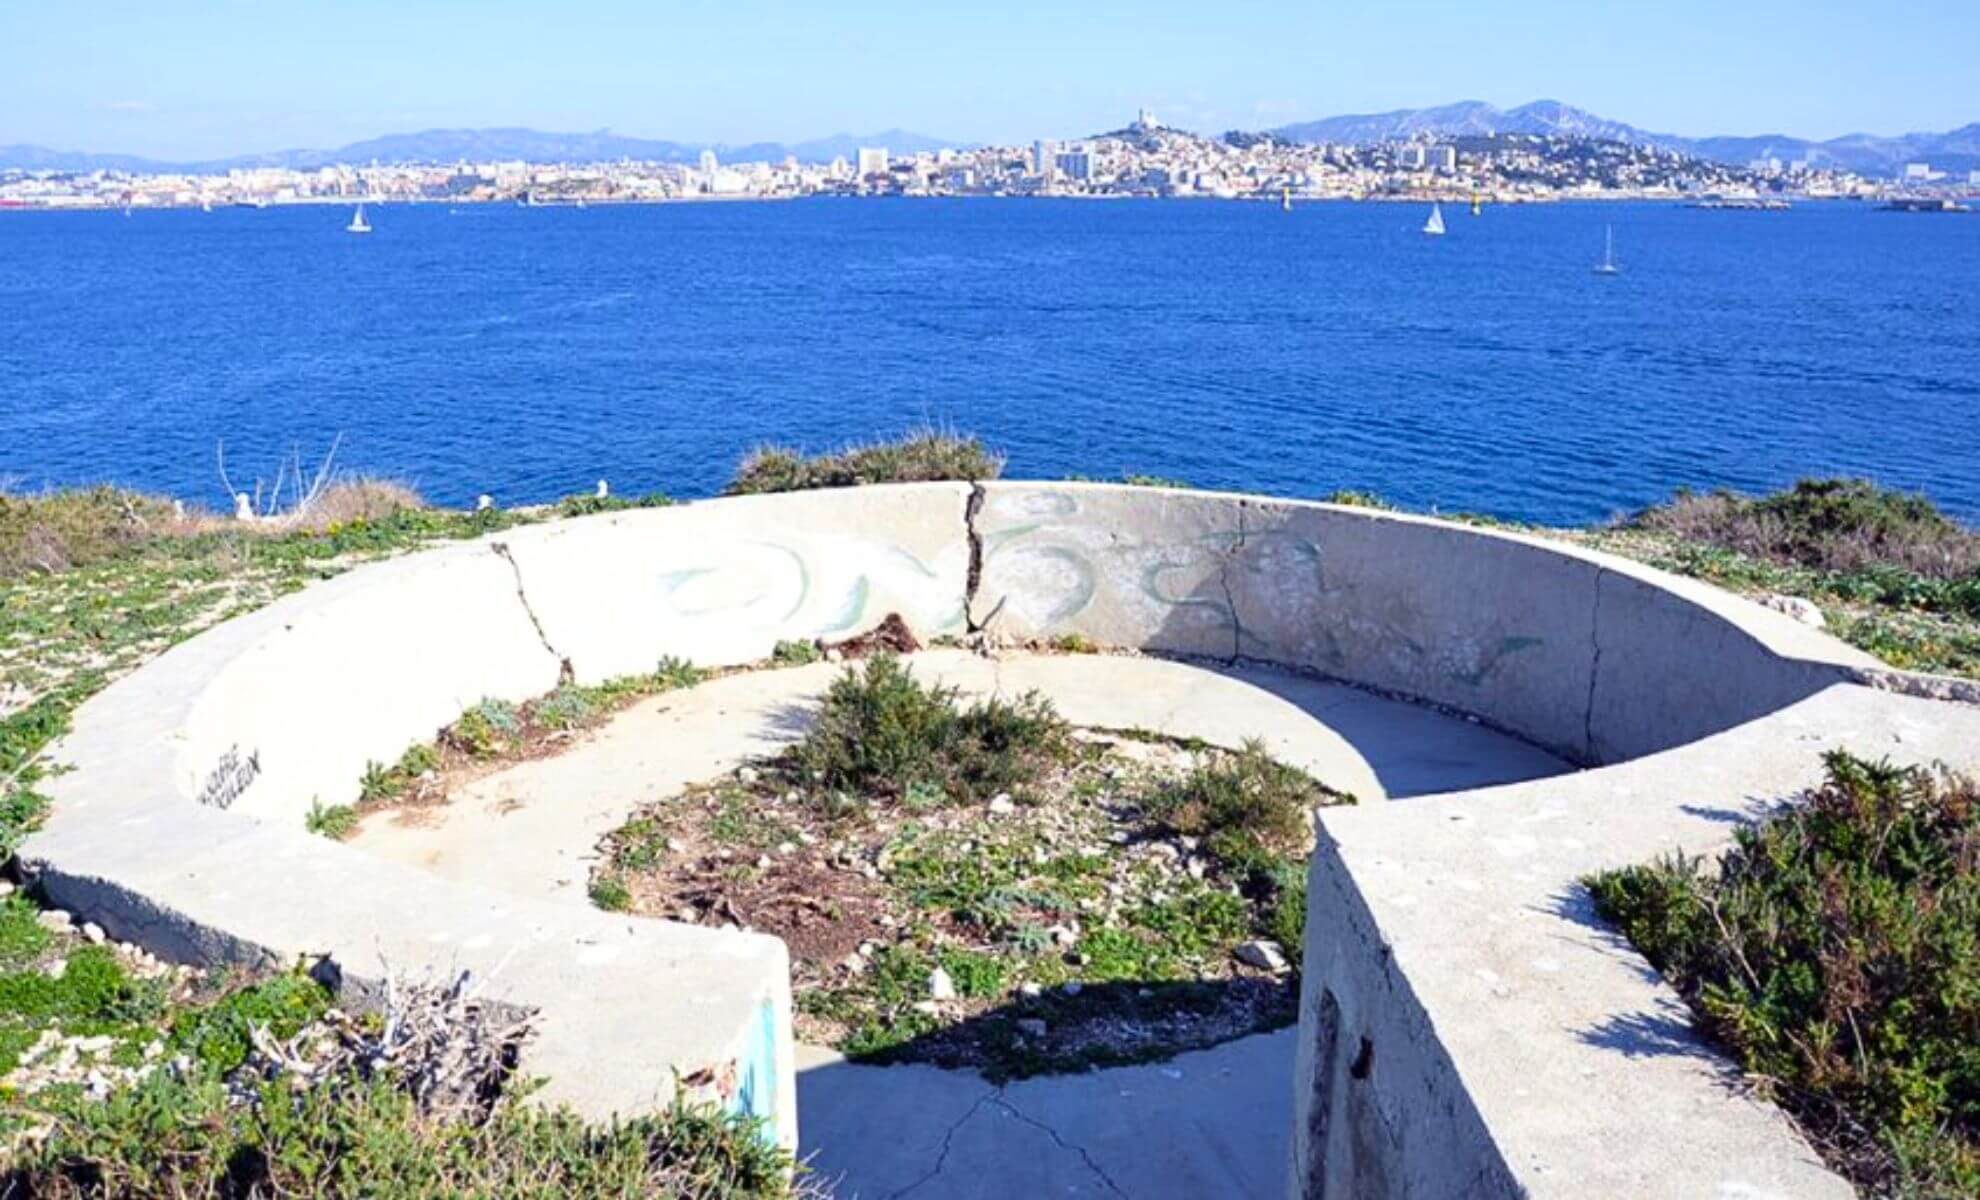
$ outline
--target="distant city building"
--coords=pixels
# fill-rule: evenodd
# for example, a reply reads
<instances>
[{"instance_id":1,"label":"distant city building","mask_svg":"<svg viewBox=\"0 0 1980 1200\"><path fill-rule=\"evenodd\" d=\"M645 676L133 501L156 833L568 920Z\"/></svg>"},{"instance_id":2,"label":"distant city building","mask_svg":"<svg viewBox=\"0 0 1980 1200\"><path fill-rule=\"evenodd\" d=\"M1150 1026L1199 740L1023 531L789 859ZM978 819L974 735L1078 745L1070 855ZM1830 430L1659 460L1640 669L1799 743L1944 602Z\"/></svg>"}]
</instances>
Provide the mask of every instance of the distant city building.
<instances>
[{"instance_id":1,"label":"distant city building","mask_svg":"<svg viewBox=\"0 0 1980 1200\"><path fill-rule=\"evenodd\" d=\"M1149 132L1162 128L1161 123L1150 110L1143 108L1138 111L1137 118L1133 126L1136 131Z\"/></svg>"},{"instance_id":2,"label":"distant city building","mask_svg":"<svg viewBox=\"0 0 1980 1200\"><path fill-rule=\"evenodd\" d=\"M702 173L711 176L715 174L719 167L719 163L715 152L711 149L704 149L699 155L699 166Z\"/></svg>"},{"instance_id":3,"label":"distant city building","mask_svg":"<svg viewBox=\"0 0 1980 1200\"><path fill-rule=\"evenodd\" d=\"M1968 181L1970 186L1980 187L1980 169L1976 169L1969 172Z\"/></svg>"},{"instance_id":4,"label":"distant city building","mask_svg":"<svg viewBox=\"0 0 1980 1200\"><path fill-rule=\"evenodd\" d=\"M1932 170L1928 162L1913 162L1905 164L1903 171L1903 177L1909 181L1925 181L1932 178Z\"/></svg>"},{"instance_id":5,"label":"distant city building","mask_svg":"<svg viewBox=\"0 0 1980 1200\"><path fill-rule=\"evenodd\" d=\"M1056 144L1048 140L1039 140L1034 143L1033 164L1034 172L1048 182L1052 179L1056 166Z\"/></svg>"},{"instance_id":6,"label":"distant city building","mask_svg":"<svg viewBox=\"0 0 1980 1200\"><path fill-rule=\"evenodd\" d=\"M1055 164L1060 175L1069 180L1084 182L1092 179L1093 169L1092 154L1088 148L1079 146L1058 153L1055 157Z\"/></svg>"},{"instance_id":7,"label":"distant city building","mask_svg":"<svg viewBox=\"0 0 1980 1200\"><path fill-rule=\"evenodd\" d=\"M1398 167L1408 170L1421 170L1426 167L1428 160L1427 148L1423 144L1411 143L1401 147L1397 156Z\"/></svg>"},{"instance_id":8,"label":"distant city building","mask_svg":"<svg viewBox=\"0 0 1980 1200\"><path fill-rule=\"evenodd\" d=\"M883 147L861 147L858 151L857 161L858 177L863 180L875 175L884 175L888 172L889 156L887 149Z\"/></svg>"},{"instance_id":9,"label":"distant city building","mask_svg":"<svg viewBox=\"0 0 1980 1200\"><path fill-rule=\"evenodd\" d=\"M1439 145L1429 148L1427 161L1431 169L1447 174L1455 173L1457 166L1457 156L1456 147L1449 145Z\"/></svg>"}]
</instances>

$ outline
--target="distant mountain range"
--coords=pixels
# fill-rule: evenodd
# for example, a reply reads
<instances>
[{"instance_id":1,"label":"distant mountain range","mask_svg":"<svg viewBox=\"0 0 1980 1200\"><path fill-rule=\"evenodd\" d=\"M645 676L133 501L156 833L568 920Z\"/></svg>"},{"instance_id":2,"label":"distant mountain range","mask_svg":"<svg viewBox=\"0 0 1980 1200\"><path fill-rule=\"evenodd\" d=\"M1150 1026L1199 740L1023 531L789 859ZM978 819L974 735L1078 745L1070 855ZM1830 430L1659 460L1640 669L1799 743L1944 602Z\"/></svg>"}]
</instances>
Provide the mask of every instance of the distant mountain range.
<instances>
[{"instance_id":1,"label":"distant mountain range","mask_svg":"<svg viewBox=\"0 0 1980 1200\"><path fill-rule=\"evenodd\" d=\"M1820 142L1783 135L1690 137L1647 131L1551 100L1542 100L1504 110L1483 102L1469 101L1430 108L1334 117L1284 126L1268 132L1290 141L1363 144L1406 139L1415 135L1458 136L1498 134L1527 134L1593 137L1672 149L1708 159L1742 165L1761 158L1778 157L1784 161L1807 160L1818 166L1845 169L1872 176L1895 175L1906 162L1928 161L1936 168L1962 172L1980 168L1980 122L1946 133L1914 133L1891 137L1855 134Z\"/></svg>"},{"instance_id":2,"label":"distant mountain range","mask_svg":"<svg viewBox=\"0 0 1980 1200\"><path fill-rule=\"evenodd\" d=\"M915 153L959 145L897 128L863 136L843 133L793 144L767 142L742 145L688 143L621 136L606 130L589 133L549 133L523 128L433 130L390 135L331 149L298 149L195 162L170 162L125 155L57 151L34 145L0 145L0 168L51 171L208 172L267 166L306 169L336 164L448 163L461 161L598 162L628 159L694 164L705 149L727 162L778 161L794 155L801 162L824 163L840 156L852 160L860 146L884 146L895 153Z\"/></svg>"},{"instance_id":3,"label":"distant mountain range","mask_svg":"<svg viewBox=\"0 0 1980 1200\"><path fill-rule=\"evenodd\" d=\"M436 130L390 135L333 149L299 149L200 162L163 162L126 155L63 152L30 145L0 146L0 169L76 171L207 172L262 165L306 169L335 164L390 164L506 160L569 162L636 160L693 163L707 149L726 162L777 161L792 156L808 164L855 157L859 146L884 146L894 153L914 153L964 145L896 128L864 136L844 134L790 144L769 142L740 145L690 143L622 136L605 130L589 133L549 133L523 128ZM1946 133L1913 133L1889 138L1859 133L1819 142L1782 135L1689 137L1647 131L1548 99L1504 110L1480 101L1376 114L1346 115L1282 126L1267 132L1289 141L1367 144L1427 135L1451 137L1494 134L1532 134L1593 137L1667 148L1740 166L1760 158L1775 157L1881 176L1898 173L1905 162L1928 161L1936 168L1959 172L1980 169L1980 122Z\"/></svg>"}]
</instances>

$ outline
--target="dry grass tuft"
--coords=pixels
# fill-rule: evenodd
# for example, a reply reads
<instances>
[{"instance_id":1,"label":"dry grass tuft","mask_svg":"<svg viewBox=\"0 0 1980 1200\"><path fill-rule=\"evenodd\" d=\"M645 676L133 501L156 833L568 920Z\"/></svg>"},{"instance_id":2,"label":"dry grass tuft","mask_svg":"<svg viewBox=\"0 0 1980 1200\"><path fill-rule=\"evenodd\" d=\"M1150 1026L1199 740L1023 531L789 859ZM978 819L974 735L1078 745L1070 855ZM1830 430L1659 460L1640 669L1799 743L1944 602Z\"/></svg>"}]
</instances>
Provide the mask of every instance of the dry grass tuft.
<instances>
[{"instance_id":1,"label":"dry grass tuft","mask_svg":"<svg viewBox=\"0 0 1980 1200\"><path fill-rule=\"evenodd\" d=\"M278 516L266 524L284 531L307 530L318 532L359 521L375 521L403 512L423 509L428 506L417 491L403 482L382 478L353 475L336 479L315 496L305 508Z\"/></svg>"},{"instance_id":2,"label":"dry grass tuft","mask_svg":"<svg viewBox=\"0 0 1980 1200\"><path fill-rule=\"evenodd\" d=\"M98 563L155 537L193 534L212 527L212 514L195 510L179 511L171 499L104 485L89 488L26 494L0 491L0 578L52 573Z\"/></svg>"},{"instance_id":3,"label":"dry grass tuft","mask_svg":"<svg viewBox=\"0 0 1980 1200\"><path fill-rule=\"evenodd\" d=\"M725 491L728 496L889 483L941 481L976 481L997 478L1004 465L1003 457L987 449L978 438L935 429L923 429L896 439L848 447L838 452L809 457L789 447L763 446L746 456Z\"/></svg>"},{"instance_id":4,"label":"dry grass tuft","mask_svg":"<svg viewBox=\"0 0 1980 1200\"><path fill-rule=\"evenodd\" d=\"M1837 572L1894 567L1934 580L1955 581L1980 575L1980 534L1948 518L1923 496L1886 489L1861 479L1806 479L1787 490L1756 498L1722 490L1705 494L1680 492L1670 501L1638 513L1629 523L1688 541L1711 544L1759 559Z\"/></svg>"}]
</instances>

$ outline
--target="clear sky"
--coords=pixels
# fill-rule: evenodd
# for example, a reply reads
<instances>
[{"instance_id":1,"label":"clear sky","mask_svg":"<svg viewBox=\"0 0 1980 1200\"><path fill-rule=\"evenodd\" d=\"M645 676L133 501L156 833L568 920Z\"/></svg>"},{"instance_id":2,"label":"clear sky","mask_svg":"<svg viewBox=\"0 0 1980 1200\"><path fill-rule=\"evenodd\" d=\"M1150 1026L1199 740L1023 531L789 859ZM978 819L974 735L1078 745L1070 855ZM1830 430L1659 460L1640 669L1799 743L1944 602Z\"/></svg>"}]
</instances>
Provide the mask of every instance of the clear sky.
<instances>
[{"instance_id":1,"label":"clear sky","mask_svg":"<svg viewBox=\"0 0 1980 1200\"><path fill-rule=\"evenodd\" d=\"M788 140L899 127L962 141L1016 141L1117 128L1144 104L1169 123L1209 132L1473 98L1508 106L1544 96L1660 132L1804 135L1941 130L1980 120L1980 0L1671 0L1661 4L1568 0L980 0L966 5L932 0L563 0L58 0L0 0L0 141L180 159L349 142L379 134L445 126L525 125L559 131L599 129L686 141Z\"/></svg>"}]
</instances>

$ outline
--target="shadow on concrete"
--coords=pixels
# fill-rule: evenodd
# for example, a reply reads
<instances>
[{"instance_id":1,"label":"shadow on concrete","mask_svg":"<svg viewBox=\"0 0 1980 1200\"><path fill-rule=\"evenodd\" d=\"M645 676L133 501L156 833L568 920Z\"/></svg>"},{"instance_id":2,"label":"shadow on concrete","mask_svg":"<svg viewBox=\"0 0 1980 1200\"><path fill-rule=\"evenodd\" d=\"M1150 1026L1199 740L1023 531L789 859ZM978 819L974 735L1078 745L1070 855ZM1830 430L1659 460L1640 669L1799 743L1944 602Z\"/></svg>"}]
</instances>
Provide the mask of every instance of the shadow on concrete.
<instances>
[{"instance_id":1,"label":"shadow on concrete","mask_svg":"<svg viewBox=\"0 0 1980 1200\"><path fill-rule=\"evenodd\" d=\"M1691 1012L1680 1001L1660 1001L1656 1010L1616 1014L1576 1034L1578 1040L1588 1045L1617 1052L1628 1058L1692 1058L1711 1064L1726 1082L1737 1078L1738 1073L1731 1063L1713 1049L1693 1027Z\"/></svg>"}]
</instances>

